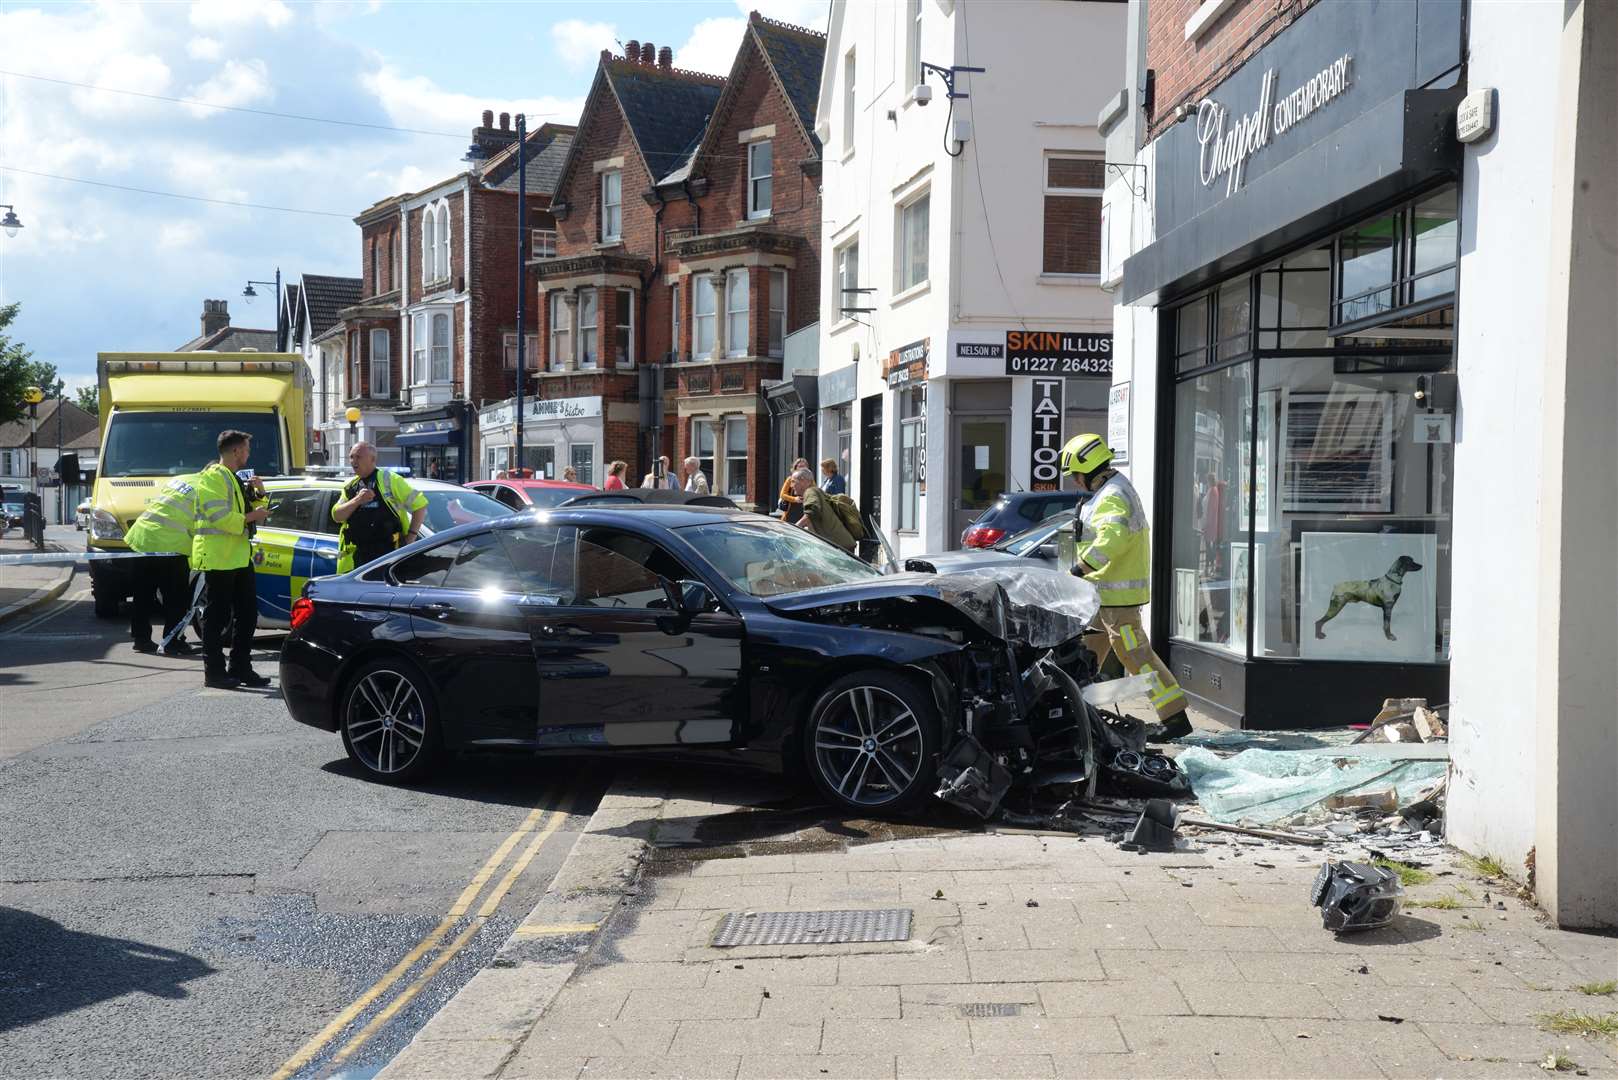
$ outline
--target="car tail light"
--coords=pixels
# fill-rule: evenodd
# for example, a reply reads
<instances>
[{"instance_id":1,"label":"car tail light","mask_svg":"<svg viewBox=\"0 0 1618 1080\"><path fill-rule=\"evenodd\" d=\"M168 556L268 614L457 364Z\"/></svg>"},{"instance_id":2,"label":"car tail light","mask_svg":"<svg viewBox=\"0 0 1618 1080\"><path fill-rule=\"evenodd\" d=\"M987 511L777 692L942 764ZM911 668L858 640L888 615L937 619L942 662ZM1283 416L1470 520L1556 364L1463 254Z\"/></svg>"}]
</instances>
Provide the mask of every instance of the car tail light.
<instances>
[{"instance_id":1,"label":"car tail light","mask_svg":"<svg viewBox=\"0 0 1618 1080\"><path fill-rule=\"evenodd\" d=\"M306 597L301 597L293 602L290 614L290 625L293 630L299 629L314 614L314 603Z\"/></svg>"},{"instance_id":2,"label":"car tail light","mask_svg":"<svg viewBox=\"0 0 1618 1080\"><path fill-rule=\"evenodd\" d=\"M972 526L963 533L962 540L963 545L969 547L989 547L1006 536L1006 530L985 526Z\"/></svg>"}]
</instances>

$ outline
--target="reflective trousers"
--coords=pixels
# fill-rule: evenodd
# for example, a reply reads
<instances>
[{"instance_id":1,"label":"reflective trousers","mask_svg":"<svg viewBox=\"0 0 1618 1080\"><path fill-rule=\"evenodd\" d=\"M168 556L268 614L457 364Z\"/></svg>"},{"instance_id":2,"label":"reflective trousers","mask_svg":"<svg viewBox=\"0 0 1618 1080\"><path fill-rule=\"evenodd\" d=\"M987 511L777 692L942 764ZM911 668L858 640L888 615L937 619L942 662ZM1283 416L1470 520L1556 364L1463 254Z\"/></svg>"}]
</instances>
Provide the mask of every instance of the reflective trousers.
<instances>
[{"instance_id":1,"label":"reflective trousers","mask_svg":"<svg viewBox=\"0 0 1618 1080\"><path fill-rule=\"evenodd\" d=\"M1123 607L1101 607L1097 620L1104 633L1086 634L1086 643L1097 656L1098 666L1105 663L1109 651L1116 652L1129 675L1146 675L1150 681L1149 700L1160 721L1183 713L1187 706L1183 689L1178 684L1168 667L1153 650L1141 621L1141 608L1137 606Z\"/></svg>"}]
</instances>

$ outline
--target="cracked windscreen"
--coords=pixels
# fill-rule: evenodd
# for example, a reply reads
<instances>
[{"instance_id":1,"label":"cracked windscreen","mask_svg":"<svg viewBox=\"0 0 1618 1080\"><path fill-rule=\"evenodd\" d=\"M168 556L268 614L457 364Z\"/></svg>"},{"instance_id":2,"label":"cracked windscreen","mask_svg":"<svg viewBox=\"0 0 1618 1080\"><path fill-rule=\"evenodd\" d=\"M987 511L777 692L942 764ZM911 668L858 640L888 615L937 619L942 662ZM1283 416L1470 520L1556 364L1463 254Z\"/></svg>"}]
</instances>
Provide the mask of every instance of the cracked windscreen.
<instances>
[{"instance_id":1,"label":"cracked windscreen","mask_svg":"<svg viewBox=\"0 0 1618 1080\"><path fill-rule=\"evenodd\" d=\"M774 596L819 587L861 582L881 577L879 571L833 545L796 527L772 520L740 522L719 522L681 528L678 533L735 587L757 597Z\"/></svg>"},{"instance_id":2,"label":"cracked windscreen","mask_svg":"<svg viewBox=\"0 0 1618 1080\"><path fill-rule=\"evenodd\" d=\"M995 545L995 549L1019 556L1029 554L1042 544L1053 539L1060 528L1072 521L1074 515L1074 511L1062 511L1043 520L1039 523Z\"/></svg>"}]
</instances>

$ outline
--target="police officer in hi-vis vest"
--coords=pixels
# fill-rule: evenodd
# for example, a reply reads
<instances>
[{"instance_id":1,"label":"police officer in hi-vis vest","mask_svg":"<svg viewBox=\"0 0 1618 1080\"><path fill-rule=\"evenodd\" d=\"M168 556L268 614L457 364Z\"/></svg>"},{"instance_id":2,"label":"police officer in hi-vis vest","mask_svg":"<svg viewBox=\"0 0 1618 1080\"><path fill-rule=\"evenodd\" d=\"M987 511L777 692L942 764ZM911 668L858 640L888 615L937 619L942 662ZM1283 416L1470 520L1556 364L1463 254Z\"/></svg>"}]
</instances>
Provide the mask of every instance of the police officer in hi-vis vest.
<instances>
[{"instance_id":1,"label":"police officer in hi-vis vest","mask_svg":"<svg viewBox=\"0 0 1618 1080\"><path fill-rule=\"evenodd\" d=\"M171 479L131 526L125 537L130 549L148 555L132 571L131 633L135 652L156 653L159 645L153 641L152 618L154 610L161 610L164 638L174 637L162 650L166 656L191 655L195 650L175 630L189 609L189 562L198 515L194 477L188 476Z\"/></svg>"},{"instance_id":2,"label":"police officer in hi-vis vest","mask_svg":"<svg viewBox=\"0 0 1618 1080\"><path fill-rule=\"evenodd\" d=\"M253 526L270 516L262 483L255 477L244 481L237 473L246 469L251 449L251 436L243 431L227 430L218 435L219 460L208 466L194 478L199 515L192 548L192 565L206 576L207 600L204 615L205 686L217 688L266 687L271 681L251 668L251 654L257 623L257 595L250 541ZM224 650L227 627L231 637L228 667Z\"/></svg>"},{"instance_id":3,"label":"police officer in hi-vis vest","mask_svg":"<svg viewBox=\"0 0 1618 1080\"><path fill-rule=\"evenodd\" d=\"M1069 572L1097 586L1102 606L1098 618L1106 638L1091 645L1102 664L1109 650L1116 652L1129 674L1145 674L1151 682L1150 702L1162 724L1152 735L1155 742L1177 739L1192 733L1184 691L1152 648L1141 620L1141 608L1150 600L1150 537L1147 519L1139 497L1128 480L1110 466L1114 455L1101 436L1087 433L1071 438L1062 451L1060 465L1090 495L1077 514L1076 561Z\"/></svg>"},{"instance_id":4,"label":"police officer in hi-vis vest","mask_svg":"<svg viewBox=\"0 0 1618 1080\"><path fill-rule=\"evenodd\" d=\"M333 506L332 518L341 525L337 571L342 574L364 565L418 539L428 503L425 495L418 492L401 476L391 470L377 468L375 450L369 443L358 442L348 455L356 476L342 488L342 499Z\"/></svg>"}]
</instances>

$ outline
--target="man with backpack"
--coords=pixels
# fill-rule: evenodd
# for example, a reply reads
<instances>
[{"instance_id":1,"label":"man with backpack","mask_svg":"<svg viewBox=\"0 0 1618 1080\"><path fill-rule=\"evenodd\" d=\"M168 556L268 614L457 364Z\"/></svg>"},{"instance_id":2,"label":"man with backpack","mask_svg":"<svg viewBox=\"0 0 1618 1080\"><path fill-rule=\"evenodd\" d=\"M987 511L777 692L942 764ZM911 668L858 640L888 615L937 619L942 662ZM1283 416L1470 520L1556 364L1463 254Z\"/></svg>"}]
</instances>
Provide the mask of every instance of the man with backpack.
<instances>
[{"instance_id":1,"label":"man with backpack","mask_svg":"<svg viewBox=\"0 0 1618 1080\"><path fill-rule=\"evenodd\" d=\"M855 552L857 541L864 538L865 532L857 507L847 495L828 495L813 484L813 476L807 468L800 468L790 476L794 492L802 501L802 515L796 523L798 527L811 531L851 554Z\"/></svg>"}]
</instances>

